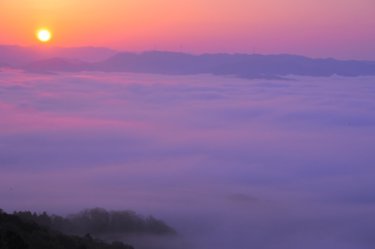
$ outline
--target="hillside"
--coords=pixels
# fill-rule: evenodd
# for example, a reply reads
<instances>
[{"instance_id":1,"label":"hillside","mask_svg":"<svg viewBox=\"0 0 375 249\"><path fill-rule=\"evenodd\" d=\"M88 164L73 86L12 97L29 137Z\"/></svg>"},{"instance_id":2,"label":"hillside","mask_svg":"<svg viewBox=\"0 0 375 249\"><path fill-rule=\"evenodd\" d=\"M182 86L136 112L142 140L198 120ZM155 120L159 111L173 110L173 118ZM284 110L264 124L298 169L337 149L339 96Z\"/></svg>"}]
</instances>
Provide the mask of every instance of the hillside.
<instances>
[{"instance_id":1,"label":"hillside","mask_svg":"<svg viewBox=\"0 0 375 249\"><path fill-rule=\"evenodd\" d=\"M14 215L7 214L0 210L0 248L3 249L133 249L132 246L124 244L121 242L115 242L108 244L93 238L89 234L83 237L75 236L69 236L48 228L41 226L34 222L30 221L26 221Z\"/></svg>"},{"instance_id":2,"label":"hillside","mask_svg":"<svg viewBox=\"0 0 375 249\"><path fill-rule=\"evenodd\" d=\"M161 220L157 219L152 216L144 217L132 211L110 211L100 208L94 208L92 209L87 209L75 214L64 217L56 215L49 215L45 212L41 214L33 213L29 211L19 212L15 212L14 215L22 219L22 220L34 222L45 227L68 234L81 235L90 234L96 237L111 234L120 234L125 235L129 234L136 235L177 235L176 231Z\"/></svg>"}]
</instances>

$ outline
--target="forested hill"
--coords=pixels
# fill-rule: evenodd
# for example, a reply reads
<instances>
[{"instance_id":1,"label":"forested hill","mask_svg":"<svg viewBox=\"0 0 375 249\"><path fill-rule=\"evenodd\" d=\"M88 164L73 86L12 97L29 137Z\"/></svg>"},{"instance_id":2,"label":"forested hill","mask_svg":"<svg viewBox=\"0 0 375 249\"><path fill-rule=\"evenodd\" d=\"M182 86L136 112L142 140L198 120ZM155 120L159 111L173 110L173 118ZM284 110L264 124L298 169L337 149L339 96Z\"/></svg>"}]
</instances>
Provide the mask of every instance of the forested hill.
<instances>
[{"instance_id":1,"label":"forested hill","mask_svg":"<svg viewBox=\"0 0 375 249\"><path fill-rule=\"evenodd\" d=\"M28 211L20 212L16 212L13 214L24 220L32 221L38 224L64 233L78 235L84 235L88 233L95 236L99 236L111 234L120 234L125 235L129 234L136 235L176 235L176 231L164 222L151 216L144 217L132 211L127 210L123 211L109 211L99 208L95 208L93 209L87 209L75 214L65 217L54 215L49 215L45 212L41 214L33 213Z\"/></svg>"},{"instance_id":2,"label":"forested hill","mask_svg":"<svg viewBox=\"0 0 375 249\"><path fill-rule=\"evenodd\" d=\"M32 221L26 221L15 215L7 214L0 210L0 248L3 249L133 249L132 246L124 244L121 242L115 242L108 244L93 238L89 234L83 237L66 235L46 227L44 227Z\"/></svg>"}]
</instances>

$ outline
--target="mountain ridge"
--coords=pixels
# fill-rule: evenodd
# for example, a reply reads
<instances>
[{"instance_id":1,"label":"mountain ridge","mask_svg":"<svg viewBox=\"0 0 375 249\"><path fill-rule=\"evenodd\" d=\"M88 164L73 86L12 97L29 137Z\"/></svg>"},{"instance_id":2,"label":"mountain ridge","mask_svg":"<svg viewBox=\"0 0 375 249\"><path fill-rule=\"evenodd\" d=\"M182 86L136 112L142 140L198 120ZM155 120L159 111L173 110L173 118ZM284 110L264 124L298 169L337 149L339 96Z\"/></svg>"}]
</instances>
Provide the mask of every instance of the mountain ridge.
<instances>
[{"instance_id":1,"label":"mountain ridge","mask_svg":"<svg viewBox=\"0 0 375 249\"><path fill-rule=\"evenodd\" d=\"M146 73L179 75L208 74L246 78L284 78L291 75L321 77L325 77L335 75L355 77L356 76L375 75L375 61L361 60L339 60L332 58L311 58L299 55L283 54L266 55L258 54L248 54L238 53L234 54L218 53L213 54L205 53L199 55L179 52L159 51L147 51L138 53L132 52L117 52L113 50L107 50L103 48L82 48L81 53L79 48L66 48L70 53L63 53L64 56L52 56L48 57L46 52L41 56L36 56L32 50L25 50L24 57L15 62L24 52L15 49L13 58L12 56L12 51L8 51L6 55L0 54L0 68L2 64L30 72L75 72L86 71L119 72ZM102 59L94 61L85 60L85 53L89 53L92 59L96 50ZM63 55L59 52L54 52L50 55ZM9 62L6 59L11 56L13 59ZM74 56L70 56L74 51L78 51ZM0 45L0 52L5 48Z\"/></svg>"}]
</instances>

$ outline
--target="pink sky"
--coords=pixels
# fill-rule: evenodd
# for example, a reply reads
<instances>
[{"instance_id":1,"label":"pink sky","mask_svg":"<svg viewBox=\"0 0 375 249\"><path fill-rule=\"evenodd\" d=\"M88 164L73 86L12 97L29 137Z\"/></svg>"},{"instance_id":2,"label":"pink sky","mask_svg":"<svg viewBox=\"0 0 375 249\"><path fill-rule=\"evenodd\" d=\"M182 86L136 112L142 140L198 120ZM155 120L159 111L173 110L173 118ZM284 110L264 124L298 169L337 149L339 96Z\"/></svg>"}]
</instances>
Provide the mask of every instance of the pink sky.
<instances>
[{"instance_id":1,"label":"pink sky","mask_svg":"<svg viewBox=\"0 0 375 249\"><path fill-rule=\"evenodd\" d=\"M48 27L54 32L53 46L103 46L126 50L173 50L198 53L205 52L245 52L268 53L288 53L301 54L317 57L325 57L375 59L375 20L374 16L375 1L371 0L251 0L192 0L188 1L172 0L106 0L63 0L1 0L0 8L0 44L37 45L34 34L39 27Z\"/></svg>"}]
</instances>

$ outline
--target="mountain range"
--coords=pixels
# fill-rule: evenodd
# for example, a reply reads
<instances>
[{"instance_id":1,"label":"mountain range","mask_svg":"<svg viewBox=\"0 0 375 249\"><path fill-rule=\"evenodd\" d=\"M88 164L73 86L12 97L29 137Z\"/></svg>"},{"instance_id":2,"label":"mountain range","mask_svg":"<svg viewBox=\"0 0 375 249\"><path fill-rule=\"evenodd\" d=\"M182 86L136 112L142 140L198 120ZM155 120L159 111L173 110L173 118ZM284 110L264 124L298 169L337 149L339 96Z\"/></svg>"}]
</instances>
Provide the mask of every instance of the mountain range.
<instances>
[{"instance_id":1,"label":"mountain range","mask_svg":"<svg viewBox=\"0 0 375 249\"><path fill-rule=\"evenodd\" d=\"M105 48L86 47L78 48L41 48L10 46L0 46L0 67L9 67L24 70L30 72L45 73L91 71L113 72L153 73L158 74L190 75L195 74L207 74L235 76L245 78L283 78L292 75L320 77L336 75L345 76L356 76L375 75L375 61L353 60L339 60L331 58L312 58L296 55L282 54L272 55L250 54L203 54L197 55L177 52L151 51L139 53L117 51Z\"/></svg>"}]
</instances>

